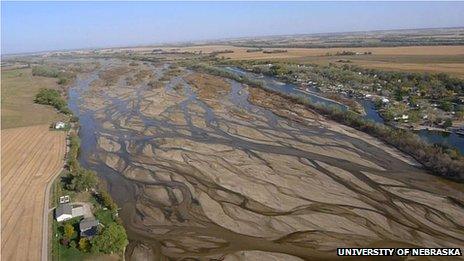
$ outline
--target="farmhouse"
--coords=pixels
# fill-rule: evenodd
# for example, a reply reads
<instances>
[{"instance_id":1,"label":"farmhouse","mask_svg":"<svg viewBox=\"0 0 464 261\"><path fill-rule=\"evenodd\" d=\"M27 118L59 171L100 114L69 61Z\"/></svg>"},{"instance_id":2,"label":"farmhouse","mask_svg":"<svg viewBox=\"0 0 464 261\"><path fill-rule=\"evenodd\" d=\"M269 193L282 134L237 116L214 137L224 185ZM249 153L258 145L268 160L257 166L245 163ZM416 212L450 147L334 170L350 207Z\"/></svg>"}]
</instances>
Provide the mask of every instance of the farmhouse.
<instances>
[{"instance_id":1,"label":"farmhouse","mask_svg":"<svg viewBox=\"0 0 464 261\"><path fill-rule=\"evenodd\" d=\"M92 218L84 218L79 224L80 236L83 237L92 237L96 235L98 231L99 220Z\"/></svg>"},{"instance_id":2,"label":"farmhouse","mask_svg":"<svg viewBox=\"0 0 464 261\"><path fill-rule=\"evenodd\" d=\"M59 121L55 123L54 128L57 129L64 129L66 127L66 123Z\"/></svg>"},{"instance_id":3,"label":"farmhouse","mask_svg":"<svg viewBox=\"0 0 464 261\"><path fill-rule=\"evenodd\" d=\"M58 222L60 222L68 220L72 218L72 206L69 204L60 204L55 210L55 217Z\"/></svg>"},{"instance_id":4,"label":"farmhouse","mask_svg":"<svg viewBox=\"0 0 464 261\"><path fill-rule=\"evenodd\" d=\"M70 203L66 203L64 204L60 204L55 210L55 217L58 222L60 222L68 220L77 217L83 216L84 214L84 208L81 206L75 207L73 208Z\"/></svg>"}]
</instances>

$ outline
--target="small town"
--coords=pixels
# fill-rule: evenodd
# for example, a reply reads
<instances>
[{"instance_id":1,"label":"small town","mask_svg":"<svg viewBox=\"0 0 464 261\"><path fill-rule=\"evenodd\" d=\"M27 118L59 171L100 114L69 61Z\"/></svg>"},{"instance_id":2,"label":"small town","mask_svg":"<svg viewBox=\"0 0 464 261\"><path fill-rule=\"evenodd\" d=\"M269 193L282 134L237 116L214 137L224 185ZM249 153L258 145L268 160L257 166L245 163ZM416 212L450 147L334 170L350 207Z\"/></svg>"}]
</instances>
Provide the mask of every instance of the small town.
<instances>
[{"instance_id":1,"label":"small town","mask_svg":"<svg viewBox=\"0 0 464 261\"><path fill-rule=\"evenodd\" d=\"M292 83L307 91L316 90L321 95L346 104L356 111L365 113L364 109L358 103L362 100L367 100L372 102L384 120L395 126L414 130L427 129L448 132L455 132L464 136L464 85L464 81L445 74L411 73L380 71L375 69L366 69L355 66L343 64L332 64L325 66L309 65L289 63L269 63L264 61L249 63L245 62L233 63L253 72L273 76L287 82Z\"/></svg>"}]
</instances>

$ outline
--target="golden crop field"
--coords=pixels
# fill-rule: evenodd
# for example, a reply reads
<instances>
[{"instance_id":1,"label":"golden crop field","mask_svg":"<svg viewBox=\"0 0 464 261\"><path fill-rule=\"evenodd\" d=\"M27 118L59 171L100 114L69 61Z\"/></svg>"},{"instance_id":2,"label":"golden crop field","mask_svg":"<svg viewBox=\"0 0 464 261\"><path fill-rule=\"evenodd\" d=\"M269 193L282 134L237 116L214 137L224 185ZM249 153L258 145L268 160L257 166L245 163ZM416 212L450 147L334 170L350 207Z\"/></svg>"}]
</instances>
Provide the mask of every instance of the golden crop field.
<instances>
[{"instance_id":1,"label":"golden crop field","mask_svg":"<svg viewBox=\"0 0 464 261\"><path fill-rule=\"evenodd\" d=\"M229 58L233 60L281 60L298 62L303 63L311 63L322 64L335 63L340 60L350 60L351 64L362 66L368 68L373 68L389 70L424 72L436 73L441 72L447 73L464 79L464 46L422 46L390 47L328 48L263 48L266 50L285 50L288 52L277 53L247 52L247 49L252 49L254 48L239 47L224 45L206 45L204 46L194 46L178 48L178 51L200 52L207 53L230 50L234 53L228 53L218 54L218 57L222 57ZM362 53L367 52L373 53L369 55L351 55L339 56L335 53L344 51L349 51ZM169 50L172 48L167 47L162 50ZM325 55L328 53L333 54L330 56Z\"/></svg>"},{"instance_id":2,"label":"golden crop field","mask_svg":"<svg viewBox=\"0 0 464 261\"><path fill-rule=\"evenodd\" d=\"M47 185L51 180L63 167L66 148L66 132L49 130L48 124L35 126L7 129L1 131L1 230L2 236L1 240L2 260L40 260L42 248L44 204L48 210L48 202L45 202L45 193Z\"/></svg>"}]
</instances>

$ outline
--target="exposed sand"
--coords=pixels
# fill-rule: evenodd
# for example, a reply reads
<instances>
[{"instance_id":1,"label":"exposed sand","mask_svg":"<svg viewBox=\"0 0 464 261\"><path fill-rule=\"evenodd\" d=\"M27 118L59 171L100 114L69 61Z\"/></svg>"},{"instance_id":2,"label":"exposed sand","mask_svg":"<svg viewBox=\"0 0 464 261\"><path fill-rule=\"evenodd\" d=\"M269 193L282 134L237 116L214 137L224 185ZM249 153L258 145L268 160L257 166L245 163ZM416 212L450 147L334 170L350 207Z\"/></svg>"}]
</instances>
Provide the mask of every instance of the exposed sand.
<instances>
[{"instance_id":1,"label":"exposed sand","mask_svg":"<svg viewBox=\"0 0 464 261\"><path fill-rule=\"evenodd\" d=\"M163 87L152 88L147 82L158 81L167 70L166 66L152 68L154 75L133 86L123 81L128 75L121 75L109 85L94 83L83 105L94 112L94 130L83 132L84 137L98 141L83 158L109 180L111 191L123 207L121 215L132 239L126 255L142 259L168 257L176 259L192 257L201 258L223 258L227 260L274 260L325 259L335 257L335 248L342 246L356 247L387 244L429 247L461 247L464 242L462 198L464 189L462 184L451 185L439 178L427 174L409 158L398 151L363 133L328 120L308 110L258 89L251 89L231 81L181 70L166 81ZM131 73L150 68L146 65L131 68Z\"/></svg>"}]
</instances>

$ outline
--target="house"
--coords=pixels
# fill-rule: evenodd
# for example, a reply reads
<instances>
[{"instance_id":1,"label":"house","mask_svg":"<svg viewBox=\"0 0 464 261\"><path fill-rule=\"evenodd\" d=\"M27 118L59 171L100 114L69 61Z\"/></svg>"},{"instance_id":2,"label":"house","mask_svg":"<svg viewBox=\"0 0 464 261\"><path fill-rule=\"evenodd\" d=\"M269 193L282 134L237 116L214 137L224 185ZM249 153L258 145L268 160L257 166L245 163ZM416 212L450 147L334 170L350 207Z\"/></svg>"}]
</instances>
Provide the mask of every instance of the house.
<instances>
[{"instance_id":1,"label":"house","mask_svg":"<svg viewBox=\"0 0 464 261\"><path fill-rule=\"evenodd\" d=\"M66 123L59 121L55 123L54 128L57 129L64 129L66 127Z\"/></svg>"},{"instance_id":2,"label":"house","mask_svg":"<svg viewBox=\"0 0 464 261\"><path fill-rule=\"evenodd\" d=\"M384 103L385 104L390 102L389 99L385 98L382 98L382 103Z\"/></svg>"},{"instance_id":3,"label":"house","mask_svg":"<svg viewBox=\"0 0 464 261\"><path fill-rule=\"evenodd\" d=\"M79 224L80 236L83 237L92 237L96 235L98 231L98 228L99 222L97 219L93 218L84 218Z\"/></svg>"},{"instance_id":4,"label":"house","mask_svg":"<svg viewBox=\"0 0 464 261\"><path fill-rule=\"evenodd\" d=\"M409 116L404 114L403 115L398 117L394 117L394 119L395 121L402 120L406 122L407 122L407 121L409 118Z\"/></svg>"},{"instance_id":5,"label":"house","mask_svg":"<svg viewBox=\"0 0 464 261\"><path fill-rule=\"evenodd\" d=\"M72 207L71 205L66 203L67 204L60 204L55 210L55 217L58 222L60 222L68 220L72 218L73 218L72 213Z\"/></svg>"},{"instance_id":6,"label":"house","mask_svg":"<svg viewBox=\"0 0 464 261\"><path fill-rule=\"evenodd\" d=\"M73 208L71 204L67 203L63 204L60 204L55 210L55 217L58 222L60 222L68 220L77 217L83 216L84 214L84 209L82 206L78 206Z\"/></svg>"},{"instance_id":7,"label":"house","mask_svg":"<svg viewBox=\"0 0 464 261\"><path fill-rule=\"evenodd\" d=\"M75 217L79 217L84 215L84 210L83 206L78 206L73 208L72 209L72 214L73 218Z\"/></svg>"}]
</instances>

